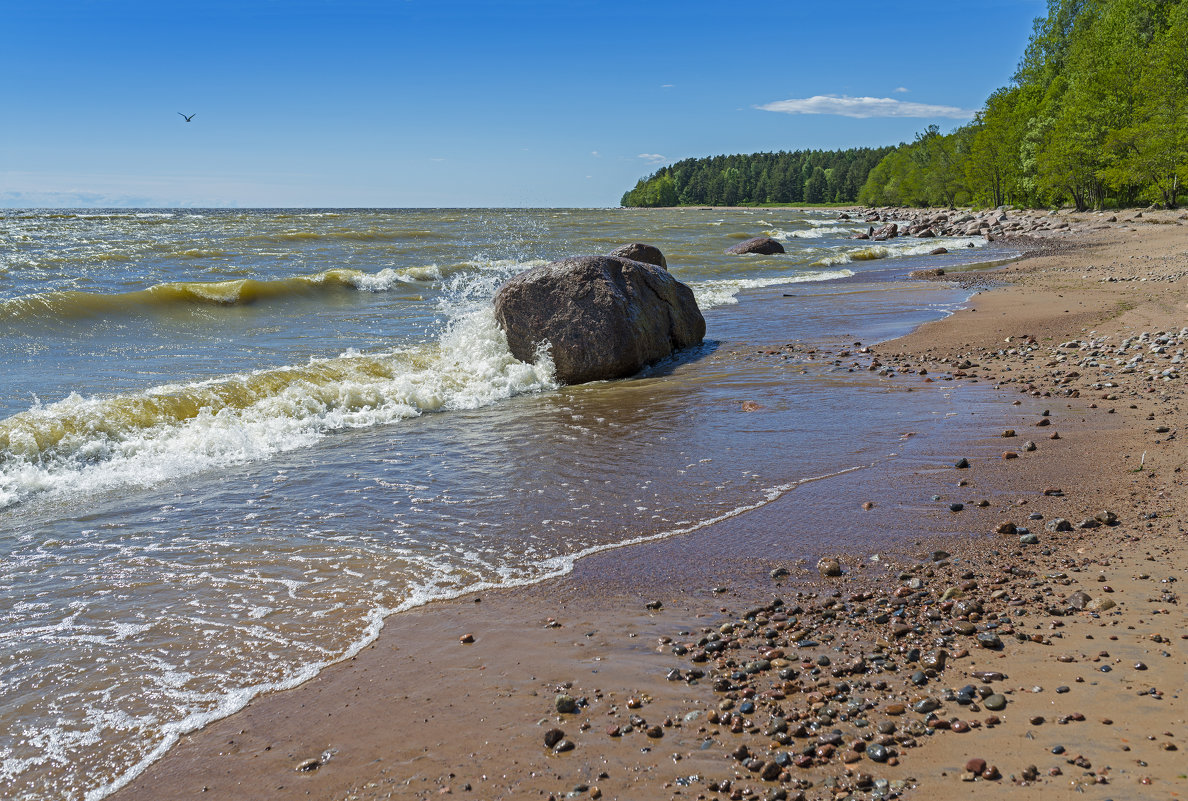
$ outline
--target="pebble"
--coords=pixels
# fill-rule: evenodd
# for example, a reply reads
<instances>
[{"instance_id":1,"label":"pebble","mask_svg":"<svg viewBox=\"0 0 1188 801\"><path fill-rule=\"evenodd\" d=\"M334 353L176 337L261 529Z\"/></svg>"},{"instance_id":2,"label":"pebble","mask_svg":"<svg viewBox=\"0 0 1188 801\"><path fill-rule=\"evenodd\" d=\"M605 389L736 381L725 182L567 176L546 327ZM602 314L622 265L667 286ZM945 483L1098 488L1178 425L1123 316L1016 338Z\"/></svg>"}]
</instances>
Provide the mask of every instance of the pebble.
<instances>
[{"instance_id":1,"label":"pebble","mask_svg":"<svg viewBox=\"0 0 1188 801\"><path fill-rule=\"evenodd\" d=\"M987 710L994 711L1000 711L1005 708L1007 701L1006 697L1002 694L998 693L994 693L984 698L982 704Z\"/></svg>"},{"instance_id":2,"label":"pebble","mask_svg":"<svg viewBox=\"0 0 1188 801\"><path fill-rule=\"evenodd\" d=\"M546 748L552 749L561 741L566 737L564 733L561 729L553 728L546 731L543 738L544 744Z\"/></svg>"},{"instance_id":3,"label":"pebble","mask_svg":"<svg viewBox=\"0 0 1188 801\"><path fill-rule=\"evenodd\" d=\"M840 562L834 558L827 557L819 560L817 567L819 574L825 577L836 577L842 575L842 568Z\"/></svg>"},{"instance_id":4,"label":"pebble","mask_svg":"<svg viewBox=\"0 0 1188 801\"><path fill-rule=\"evenodd\" d=\"M558 713L566 714L575 713L577 706L576 700L571 696L567 694L559 694L555 697L554 704L555 708Z\"/></svg>"}]
</instances>

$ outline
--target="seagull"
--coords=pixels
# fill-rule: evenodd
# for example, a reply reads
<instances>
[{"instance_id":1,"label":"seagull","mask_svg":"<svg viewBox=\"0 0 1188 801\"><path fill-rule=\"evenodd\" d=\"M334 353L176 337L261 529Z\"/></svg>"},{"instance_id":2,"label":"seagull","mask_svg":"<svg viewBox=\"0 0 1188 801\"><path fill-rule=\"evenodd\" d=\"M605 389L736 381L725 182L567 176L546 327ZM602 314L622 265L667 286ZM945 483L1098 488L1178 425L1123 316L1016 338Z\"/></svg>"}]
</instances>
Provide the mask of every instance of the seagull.
<instances>
[{"instance_id":1,"label":"seagull","mask_svg":"<svg viewBox=\"0 0 1188 801\"><path fill-rule=\"evenodd\" d=\"M177 113L183 117L186 123L191 122L193 118L197 114L192 114L188 116L180 112Z\"/></svg>"}]
</instances>

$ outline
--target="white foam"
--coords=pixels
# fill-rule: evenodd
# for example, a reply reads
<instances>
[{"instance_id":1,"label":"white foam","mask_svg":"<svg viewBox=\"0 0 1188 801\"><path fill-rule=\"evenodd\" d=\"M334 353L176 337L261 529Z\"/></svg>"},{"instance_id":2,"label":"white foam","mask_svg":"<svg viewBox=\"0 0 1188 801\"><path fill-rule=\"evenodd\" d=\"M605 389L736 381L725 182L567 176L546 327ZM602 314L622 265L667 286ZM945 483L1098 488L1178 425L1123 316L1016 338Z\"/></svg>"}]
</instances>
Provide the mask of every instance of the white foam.
<instances>
[{"instance_id":1,"label":"white foam","mask_svg":"<svg viewBox=\"0 0 1188 801\"><path fill-rule=\"evenodd\" d=\"M374 355L345 354L334 359L313 359L304 367L264 371L212 381L156 387L138 397L148 400L178 396L206 398L220 394L201 392L221 384L278 385L280 390L265 393L245 406L207 406L186 420L143 421L138 415L121 414L113 407L138 396L84 397L74 394L54 404L38 405L6 421L8 447L0 452L0 509L36 494L85 495L127 486L148 485L306 447L332 431L387 425L428 412L479 408L519 394L542 391L556 387L551 360L543 353L533 365L520 362L511 355L489 302L479 303L468 292L487 298L506 273L494 271L456 276L453 300L442 300L451 317L437 345L421 350L406 350ZM328 364L340 378L328 381L305 378ZM42 431L65 431L49 448L44 445Z\"/></svg>"},{"instance_id":2,"label":"white foam","mask_svg":"<svg viewBox=\"0 0 1188 801\"><path fill-rule=\"evenodd\" d=\"M749 279L723 279L691 283L698 305L703 309L738 304L737 294L744 290L799 283L835 280L851 276L853 272L847 269L828 271L818 271L794 275Z\"/></svg>"},{"instance_id":3,"label":"white foam","mask_svg":"<svg viewBox=\"0 0 1188 801\"><path fill-rule=\"evenodd\" d=\"M956 237L958 238L912 239L900 239L881 242L857 241L864 243L856 246L846 246L834 253L819 260L813 264L823 266L830 266L868 260L908 256L927 255L940 246L952 251L956 248L982 247L988 243L983 238L977 237Z\"/></svg>"}]
</instances>

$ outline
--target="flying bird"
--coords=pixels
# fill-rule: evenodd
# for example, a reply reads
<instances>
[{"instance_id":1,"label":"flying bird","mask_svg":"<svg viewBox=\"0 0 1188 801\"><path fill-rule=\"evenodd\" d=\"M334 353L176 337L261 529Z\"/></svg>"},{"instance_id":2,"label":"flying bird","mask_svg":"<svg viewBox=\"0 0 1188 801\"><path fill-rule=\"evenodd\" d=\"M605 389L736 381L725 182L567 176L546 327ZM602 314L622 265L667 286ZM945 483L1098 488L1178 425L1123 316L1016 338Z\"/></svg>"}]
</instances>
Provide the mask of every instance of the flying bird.
<instances>
[{"instance_id":1,"label":"flying bird","mask_svg":"<svg viewBox=\"0 0 1188 801\"><path fill-rule=\"evenodd\" d=\"M191 122L196 113L188 116L180 112L177 113L183 117L186 123Z\"/></svg>"}]
</instances>

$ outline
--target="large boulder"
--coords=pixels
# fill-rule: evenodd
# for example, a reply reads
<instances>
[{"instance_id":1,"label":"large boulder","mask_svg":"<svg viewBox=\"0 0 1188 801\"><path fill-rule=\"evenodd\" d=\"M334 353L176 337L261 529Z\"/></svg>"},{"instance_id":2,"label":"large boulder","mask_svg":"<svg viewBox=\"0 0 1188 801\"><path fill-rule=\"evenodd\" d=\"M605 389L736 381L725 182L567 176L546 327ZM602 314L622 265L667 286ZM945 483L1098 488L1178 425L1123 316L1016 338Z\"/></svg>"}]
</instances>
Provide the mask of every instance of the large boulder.
<instances>
[{"instance_id":1,"label":"large boulder","mask_svg":"<svg viewBox=\"0 0 1188 801\"><path fill-rule=\"evenodd\" d=\"M512 355L523 361L534 361L540 343L549 342L558 380L570 384L627 377L678 349L701 343L705 333L705 322L691 290L661 267L615 256L583 256L561 260L525 271L507 281L497 291L494 299L496 319L505 332Z\"/></svg>"},{"instance_id":2,"label":"large boulder","mask_svg":"<svg viewBox=\"0 0 1188 801\"><path fill-rule=\"evenodd\" d=\"M616 248L610 252L609 256L627 259L657 266L667 270L666 260L662 252L654 246L641 243L631 243Z\"/></svg>"},{"instance_id":3,"label":"large boulder","mask_svg":"<svg viewBox=\"0 0 1188 801\"><path fill-rule=\"evenodd\" d=\"M743 254L754 253L765 255L785 253L785 249L780 242L769 237L754 237L727 248L725 252L729 254Z\"/></svg>"}]
</instances>

